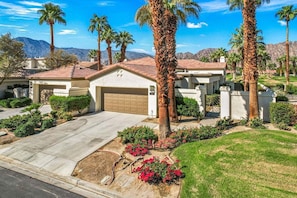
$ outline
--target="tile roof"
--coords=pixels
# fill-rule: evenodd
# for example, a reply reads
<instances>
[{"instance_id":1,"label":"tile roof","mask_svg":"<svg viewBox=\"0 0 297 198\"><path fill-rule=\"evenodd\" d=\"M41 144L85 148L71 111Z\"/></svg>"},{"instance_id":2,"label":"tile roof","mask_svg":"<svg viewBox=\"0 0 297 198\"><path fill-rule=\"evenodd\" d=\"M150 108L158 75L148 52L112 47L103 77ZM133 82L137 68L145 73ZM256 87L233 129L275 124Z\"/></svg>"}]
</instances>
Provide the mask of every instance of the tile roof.
<instances>
[{"instance_id":1,"label":"tile roof","mask_svg":"<svg viewBox=\"0 0 297 198\"><path fill-rule=\"evenodd\" d=\"M177 68L180 69L184 69L193 70L197 69L198 70L209 70L220 69L224 69L226 68L226 64L224 61L223 63L217 62L202 62L198 60L192 59L179 59Z\"/></svg>"},{"instance_id":2,"label":"tile roof","mask_svg":"<svg viewBox=\"0 0 297 198\"><path fill-rule=\"evenodd\" d=\"M80 63L79 61L79 66L89 68L97 67L98 61L93 62L87 61L81 61Z\"/></svg>"},{"instance_id":3,"label":"tile roof","mask_svg":"<svg viewBox=\"0 0 297 198\"><path fill-rule=\"evenodd\" d=\"M142 58L129 61L113 64L114 65L105 66L102 70L98 71L97 72L86 77L89 80L97 78L105 74L118 68L121 68L127 70L131 72L147 78L152 80L156 80L157 74L156 68L155 65L155 61L153 58L149 57L146 57Z\"/></svg>"},{"instance_id":4,"label":"tile roof","mask_svg":"<svg viewBox=\"0 0 297 198\"><path fill-rule=\"evenodd\" d=\"M64 66L56 69L38 73L28 76L29 79L60 79L64 80L77 79L85 79L85 77L93 73L97 72L97 71L92 69L83 67L79 65L74 65L76 66Z\"/></svg>"}]
</instances>

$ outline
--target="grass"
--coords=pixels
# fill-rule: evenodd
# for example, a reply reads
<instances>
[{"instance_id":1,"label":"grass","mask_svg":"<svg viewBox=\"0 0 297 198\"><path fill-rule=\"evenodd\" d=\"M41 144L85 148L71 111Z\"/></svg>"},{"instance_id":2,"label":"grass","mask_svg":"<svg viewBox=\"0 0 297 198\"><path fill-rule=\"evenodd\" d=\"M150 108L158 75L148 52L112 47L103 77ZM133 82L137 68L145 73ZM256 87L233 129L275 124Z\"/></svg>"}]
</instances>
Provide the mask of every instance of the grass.
<instances>
[{"instance_id":1,"label":"grass","mask_svg":"<svg viewBox=\"0 0 297 198\"><path fill-rule=\"evenodd\" d=\"M260 83L266 86L271 88L276 86L278 84L286 84L286 78L283 76L273 76L261 75L258 80ZM296 86L297 84L297 77L295 76L290 76L290 83Z\"/></svg>"},{"instance_id":2,"label":"grass","mask_svg":"<svg viewBox=\"0 0 297 198\"><path fill-rule=\"evenodd\" d=\"M186 176L183 180L182 185L181 197L187 198L189 197L202 198L215 197L243 197L247 198L251 197L290 198L297 197L297 135L289 132L264 130L249 130L251 131L240 132L227 135L215 139L185 144L179 147L174 151L174 155L179 159Z\"/></svg>"}]
</instances>

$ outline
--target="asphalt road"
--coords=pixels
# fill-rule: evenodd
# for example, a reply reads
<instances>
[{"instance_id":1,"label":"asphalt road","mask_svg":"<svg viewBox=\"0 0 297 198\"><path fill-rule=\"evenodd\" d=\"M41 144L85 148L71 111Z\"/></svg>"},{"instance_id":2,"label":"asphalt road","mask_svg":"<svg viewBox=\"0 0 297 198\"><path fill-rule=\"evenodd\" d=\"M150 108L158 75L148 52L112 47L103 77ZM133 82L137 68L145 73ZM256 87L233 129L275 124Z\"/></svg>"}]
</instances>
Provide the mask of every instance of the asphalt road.
<instances>
[{"instance_id":1,"label":"asphalt road","mask_svg":"<svg viewBox=\"0 0 297 198\"><path fill-rule=\"evenodd\" d=\"M71 192L49 184L43 182L32 178L27 176L10 170L0 167L0 198L83 198L83 196L75 194Z\"/></svg>"}]
</instances>

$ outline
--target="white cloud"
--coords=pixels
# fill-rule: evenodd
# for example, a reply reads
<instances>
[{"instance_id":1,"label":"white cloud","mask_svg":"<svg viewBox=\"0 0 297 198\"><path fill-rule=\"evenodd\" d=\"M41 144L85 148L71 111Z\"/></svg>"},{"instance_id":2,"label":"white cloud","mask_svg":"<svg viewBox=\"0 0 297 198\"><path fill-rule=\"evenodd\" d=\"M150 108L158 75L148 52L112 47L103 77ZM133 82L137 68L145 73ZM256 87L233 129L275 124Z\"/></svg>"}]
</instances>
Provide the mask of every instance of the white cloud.
<instances>
[{"instance_id":1,"label":"white cloud","mask_svg":"<svg viewBox=\"0 0 297 198\"><path fill-rule=\"evenodd\" d=\"M67 35L72 34L76 34L78 33L74 30L73 30L66 29L61 31L57 34L62 35Z\"/></svg>"},{"instance_id":2,"label":"white cloud","mask_svg":"<svg viewBox=\"0 0 297 198\"><path fill-rule=\"evenodd\" d=\"M36 8L27 8L23 6L11 3L3 2L5 1L0 1L1 13L0 15L7 15L13 17L18 17L16 16L27 18L38 18L38 16L36 12Z\"/></svg>"},{"instance_id":3,"label":"white cloud","mask_svg":"<svg viewBox=\"0 0 297 198\"><path fill-rule=\"evenodd\" d=\"M276 21L282 26L286 26L286 22L284 21L278 20L280 21Z\"/></svg>"},{"instance_id":4,"label":"white cloud","mask_svg":"<svg viewBox=\"0 0 297 198\"><path fill-rule=\"evenodd\" d=\"M187 22L187 26L186 24L187 28L192 28L193 29L198 28L202 28L202 26L208 26L208 24L204 22L197 23L197 24L189 22Z\"/></svg>"},{"instance_id":5,"label":"white cloud","mask_svg":"<svg viewBox=\"0 0 297 198\"><path fill-rule=\"evenodd\" d=\"M0 24L0 27L11 28L15 28L20 29L24 27L15 25L4 24Z\"/></svg>"},{"instance_id":6,"label":"white cloud","mask_svg":"<svg viewBox=\"0 0 297 198\"><path fill-rule=\"evenodd\" d=\"M43 5L41 3L32 1L18 1L19 3L23 5L32 6L40 7Z\"/></svg>"},{"instance_id":7,"label":"white cloud","mask_svg":"<svg viewBox=\"0 0 297 198\"><path fill-rule=\"evenodd\" d=\"M121 26L123 28L124 27L128 27L137 25L137 23L135 22L129 22L131 23L127 23Z\"/></svg>"},{"instance_id":8,"label":"white cloud","mask_svg":"<svg viewBox=\"0 0 297 198\"><path fill-rule=\"evenodd\" d=\"M99 1L97 4L98 6L103 7L111 6L115 6L116 3L113 1Z\"/></svg>"},{"instance_id":9,"label":"white cloud","mask_svg":"<svg viewBox=\"0 0 297 198\"><path fill-rule=\"evenodd\" d=\"M226 3L226 0L214 0L212 1L205 2L203 3L199 3L200 7L202 8L202 12L216 12L225 11L229 9L229 7Z\"/></svg>"}]
</instances>

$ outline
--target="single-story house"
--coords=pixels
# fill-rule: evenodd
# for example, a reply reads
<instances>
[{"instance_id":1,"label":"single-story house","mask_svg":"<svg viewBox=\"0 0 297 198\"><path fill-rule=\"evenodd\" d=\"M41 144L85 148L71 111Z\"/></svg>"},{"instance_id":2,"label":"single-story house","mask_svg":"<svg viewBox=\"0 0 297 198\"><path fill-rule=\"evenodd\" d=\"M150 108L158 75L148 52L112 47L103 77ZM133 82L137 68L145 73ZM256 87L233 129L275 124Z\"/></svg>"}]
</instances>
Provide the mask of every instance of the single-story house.
<instances>
[{"instance_id":1,"label":"single-story house","mask_svg":"<svg viewBox=\"0 0 297 198\"><path fill-rule=\"evenodd\" d=\"M85 77L97 71L95 70L77 65L73 66L64 66L56 69L38 73L28 76L29 81L29 94L33 102L47 103L51 95L71 96L76 95L87 95L89 86L89 81Z\"/></svg>"},{"instance_id":2,"label":"single-story house","mask_svg":"<svg viewBox=\"0 0 297 198\"><path fill-rule=\"evenodd\" d=\"M34 102L46 102L51 94L68 96L69 95L78 95L89 94L92 98L89 111L93 112L102 110L147 115L150 117L157 117L158 108L157 101L157 72L154 58L150 57L146 57L135 60L127 61L103 67L103 69L98 71L88 68L88 64L83 66L79 65L74 66L62 67L57 69L39 73L29 76L30 84L30 96ZM198 85L205 85L208 94L214 93L214 91L219 89L219 85L225 82L226 63L205 63L195 60L178 60L178 66L176 71L178 78L176 82L176 87L187 89L193 89Z\"/></svg>"}]
</instances>

